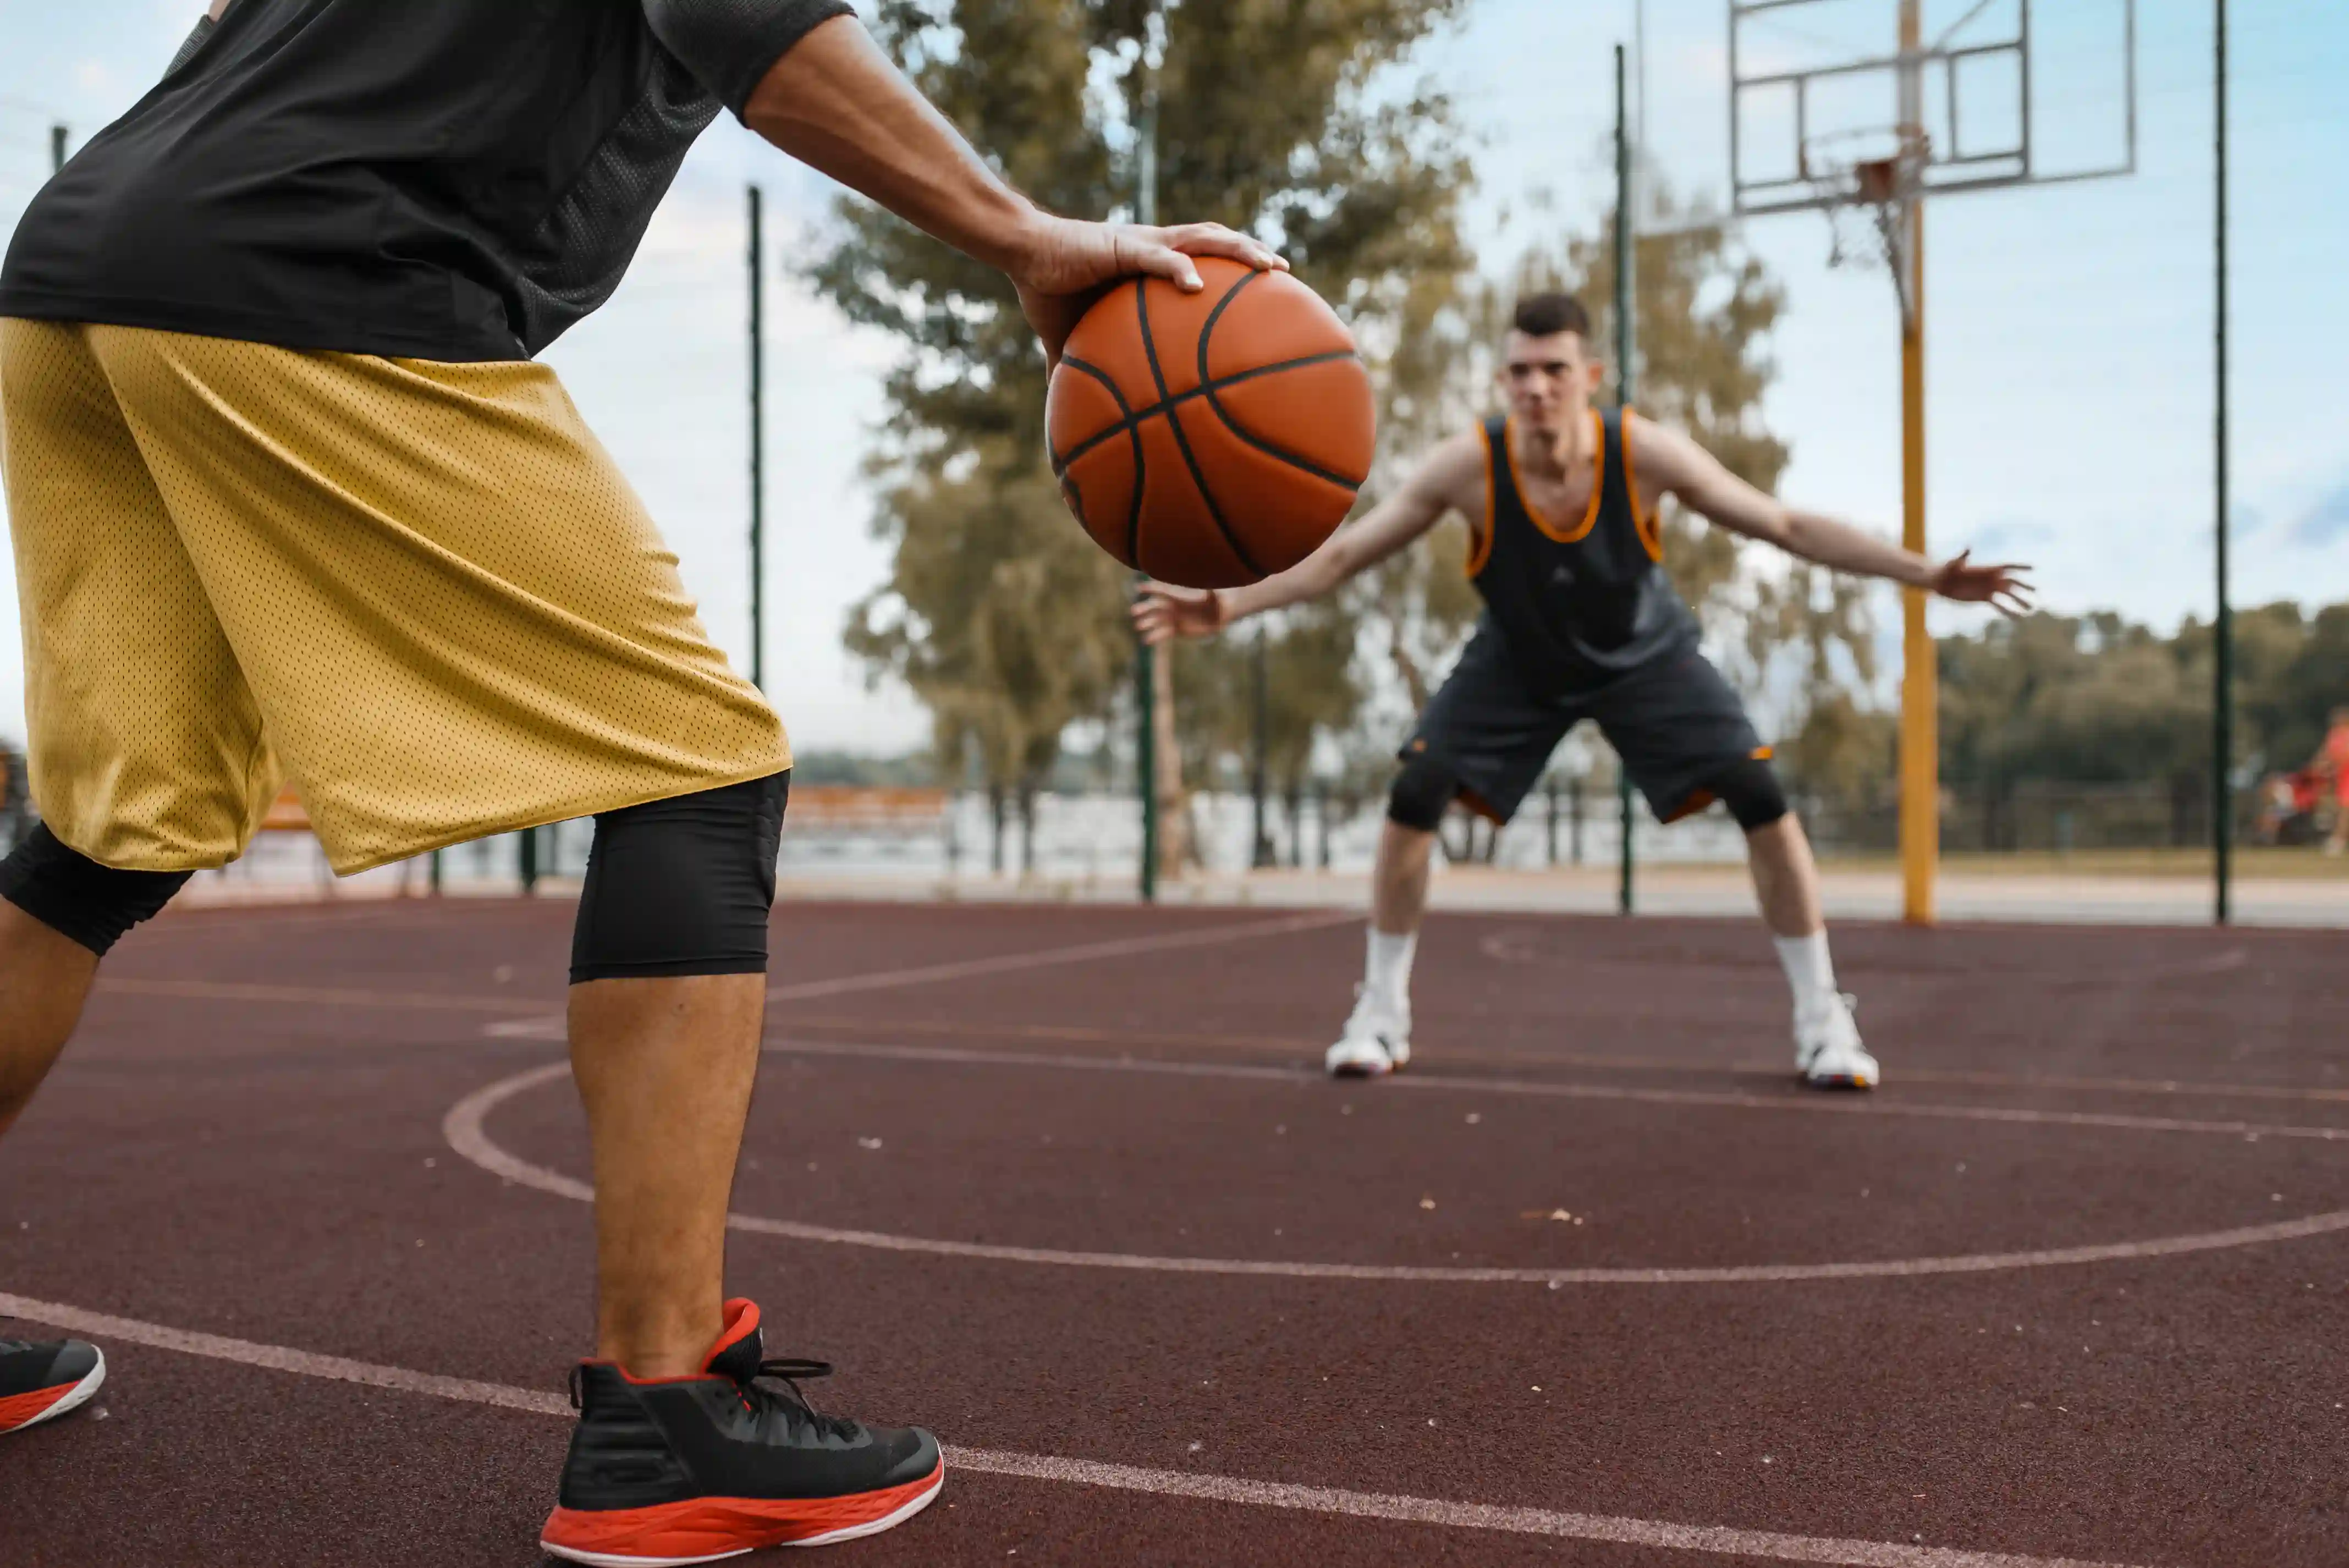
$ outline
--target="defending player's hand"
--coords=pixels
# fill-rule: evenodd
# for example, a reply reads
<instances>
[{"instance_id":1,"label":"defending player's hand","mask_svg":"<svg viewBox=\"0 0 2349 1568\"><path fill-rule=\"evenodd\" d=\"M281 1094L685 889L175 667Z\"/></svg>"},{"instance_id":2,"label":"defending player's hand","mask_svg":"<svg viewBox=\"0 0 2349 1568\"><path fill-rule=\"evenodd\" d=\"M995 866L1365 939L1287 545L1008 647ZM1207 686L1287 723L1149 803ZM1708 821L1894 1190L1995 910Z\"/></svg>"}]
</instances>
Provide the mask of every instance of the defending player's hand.
<instances>
[{"instance_id":1,"label":"defending player's hand","mask_svg":"<svg viewBox=\"0 0 2349 1568\"><path fill-rule=\"evenodd\" d=\"M1018 256L1006 267L1017 286L1023 312L1045 346L1050 364L1057 365L1065 340L1093 299L1118 281L1137 274L1164 278L1188 293L1202 287L1192 256L1224 256L1260 270L1287 270L1287 262L1269 247L1249 236L1215 223L1163 226L1093 223L1039 214Z\"/></svg>"},{"instance_id":2,"label":"defending player's hand","mask_svg":"<svg viewBox=\"0 0 2349 1568\"><path fill-rule=\"evenodd\" d=\"M2015 562L1980 566L1971 562L1971 551L1961 552L1940 567L1930 588L1940 597L1960 602L1988 603L2011 618L2032 611L2034 589L2025 574L2030 568Z\"/></svg>"},{"instance_id":3,"label":"defending player's hand","mask_svg":"<svg viewBox=\"0 0 2349 1568\"><path fill-rule=\"evenodd\" d=\"M1156 646L1176 638L1203 638L1218 633L1229 621L1228 606L1222 594L1215 591L1194 591L1149 581L1138 589L1131 612L1137 634L1146 645Z\"/></svg>"}]
</instances>

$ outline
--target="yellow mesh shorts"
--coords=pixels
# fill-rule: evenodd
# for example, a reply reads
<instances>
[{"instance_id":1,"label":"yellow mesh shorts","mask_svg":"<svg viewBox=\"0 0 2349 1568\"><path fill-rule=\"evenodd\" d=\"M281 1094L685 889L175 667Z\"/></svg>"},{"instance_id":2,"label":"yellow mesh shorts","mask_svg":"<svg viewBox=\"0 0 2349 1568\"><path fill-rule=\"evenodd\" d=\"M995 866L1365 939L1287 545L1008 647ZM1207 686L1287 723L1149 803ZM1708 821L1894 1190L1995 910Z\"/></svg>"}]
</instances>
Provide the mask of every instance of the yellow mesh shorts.
<instances>
[{"instance_id":1,"label":"yellow mesh shorts","mask_svg":"<svg viewBox=\"0 0 2349 1568\"><path fill-rule=\"evenodd\" d=\"M301 796L336 870L347 874L457 841L768 776L791 765L779 719L711 645L657 530L550 370L532 363L450 364L312 353L144 330L0 319L0 453L22 604L32 794L56 836L101 864L154 872L219 866L242 852L285 773Z\"/></svg>"}]
</instances>

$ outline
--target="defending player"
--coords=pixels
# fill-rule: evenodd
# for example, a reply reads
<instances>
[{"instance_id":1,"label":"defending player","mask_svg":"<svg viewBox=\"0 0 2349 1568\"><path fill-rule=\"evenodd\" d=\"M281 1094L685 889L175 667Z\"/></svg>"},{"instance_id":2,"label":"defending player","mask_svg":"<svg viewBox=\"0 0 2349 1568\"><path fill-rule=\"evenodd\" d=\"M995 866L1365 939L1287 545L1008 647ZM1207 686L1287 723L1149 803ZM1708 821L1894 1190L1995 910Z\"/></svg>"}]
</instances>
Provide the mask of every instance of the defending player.
<instances>
[{"instance_id":1,"label":"defending player","mask_svg":"<svg viewBox=\"0 0 2349 1568\"><path fill-rule=\"evenodd\" d=\"M570 1051L594 1145L598 1351L573 1382L581 1414L543 1544L586 1563L704 1562L775 1542L843 1539L888 1528L929 1502L944 1475L933 1437L817 1414L785 1384L822 1364L762 1361L757 1308L722 1296L725 1212L760 1046L771 901L790 758L777 717L710 644L653 523L535 354L611 295L690 143L720 111L1009 277L1051 356L1099 284L1138 272L1199 287L1188 253L1278 265L1263 245L1218 227L1114 228L1046 216L1009 189L890 66L838 0L219 0L160 85L88 145L28 208L0 273L0 438L26 631L32 785L46 822L0 869L0 1130L18 1116L72 1032L101 955L189 878L241 853L285 772L297 787L336 870L347 873L497 831L596 814L571 963ZM0 1343L0 1432L47 1418L89 1397L105 1369L90 1346Z\"/></svg>"},{"instance_id":2,"label":"defending player","mask_svg":"<svg viewBox=\"0 0 2349 1568\"><path fill-rule=\"evenodd\" d=\"M1413 542L1451 511L1471 523L1470 573L1486 607L1472 639L1402 749L1377 857L1366 969L1355 1008L1326 1059L1332 1075L1378 1076L1410 1059L1409 981L1437 825L1454 799L1505 824L1539 778L1558 741L1582 718L1595 719L1659 819L1671 822L1721 800L1745 831L1757 897L1793 990L1796 1068L1808 1084L1871 1088L1879 1077L1834 978L1811 849L1736 695L1699 650L1699 625L1662 571L1658 503L1668 494L1715 523L1823 565L2015 611L2028 603L2018 567L1933 562L1830 519L1788 507L1735 477L1679 430L1590 407L1603 376L1583 306L1567 294L1543 294L1517 305L1499 380L1510 412L1439 445L1392 498L1348 525L1299 566L1249 587L1203 593L1150 583L1135 604L1136 625L1149 641L1211 634L1241 617L1319 596Z\"/></svg>"}]
</instances>

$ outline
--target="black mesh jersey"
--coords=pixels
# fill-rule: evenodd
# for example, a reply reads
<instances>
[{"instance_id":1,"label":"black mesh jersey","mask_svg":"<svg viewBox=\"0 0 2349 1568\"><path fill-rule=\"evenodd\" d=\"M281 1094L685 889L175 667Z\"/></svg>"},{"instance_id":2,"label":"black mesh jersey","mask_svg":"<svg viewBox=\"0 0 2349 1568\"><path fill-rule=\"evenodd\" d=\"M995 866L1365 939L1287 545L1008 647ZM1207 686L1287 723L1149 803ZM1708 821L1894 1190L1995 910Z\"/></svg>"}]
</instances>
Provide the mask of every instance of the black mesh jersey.
<instances>
[{"instance_id":1,"label":"black mesh jersey","mask_svg":"<svg viewBox=\"0 0 2349 1568\"><path fill-rule=\"evenodd\" d=\"M1483 426L1488 459L1488 507L1484 527L1474 541L1467 570L1487 606L1485 621L1502 635L1513 661L1530 686L1559 692L1591 688L1698 641L1699 624L1661 566L1662 545L1660 521L1640 511L1621 410L1591 415L1599 438L1592 496L1583 516L1553 520L1537 514L1518 489L1506 418L1495 416Z\"/></svg>"},{"instance_id":2,"label":"black mesh jersey","mask_svg":"<svg viewBox=\"0 0 2349 1568\"><path fill-rule=\"evenodd\" d=\"M0 315L133 325L316 349L456 361L529 358L610 297L692 141L725 107L737 111L770 66L817 24L852 9L839 0L236 0L216 26L205 23L157 87L80 150L26 210L0 271ZM698 77L667 44L704 63ZM722 28L724 51L699 46Z\"/></svg>"}]
</instances>

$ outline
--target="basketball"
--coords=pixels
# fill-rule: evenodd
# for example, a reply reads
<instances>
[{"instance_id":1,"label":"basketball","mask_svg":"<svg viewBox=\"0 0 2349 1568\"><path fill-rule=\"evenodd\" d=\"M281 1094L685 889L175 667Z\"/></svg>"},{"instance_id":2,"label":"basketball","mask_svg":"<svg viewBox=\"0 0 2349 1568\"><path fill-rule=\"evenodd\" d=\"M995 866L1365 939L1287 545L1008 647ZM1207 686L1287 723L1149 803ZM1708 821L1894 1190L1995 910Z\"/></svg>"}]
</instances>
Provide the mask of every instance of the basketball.
<instances>
[{"instance_id":1,"label":"basketball","mask_svg":"<svg viewBox=\"0 0 2349 1568\"><path fill-rule=\"evenodd\" d=\"M1118 560L1170 583L1195 588L1236 587L1288 569L1323 542L1343 521L1371 466L1376 418L1370 380L1348 328L1312 290L1283 272L1260 272L1227 259L1202 257L1195 263L1206 288L1189 294L1157 278L1125 281L1090 308L1071 335L1048 389L1048 439L1053 468L1070 508L1094 541Z\"/></svg>"}]
</instances>

